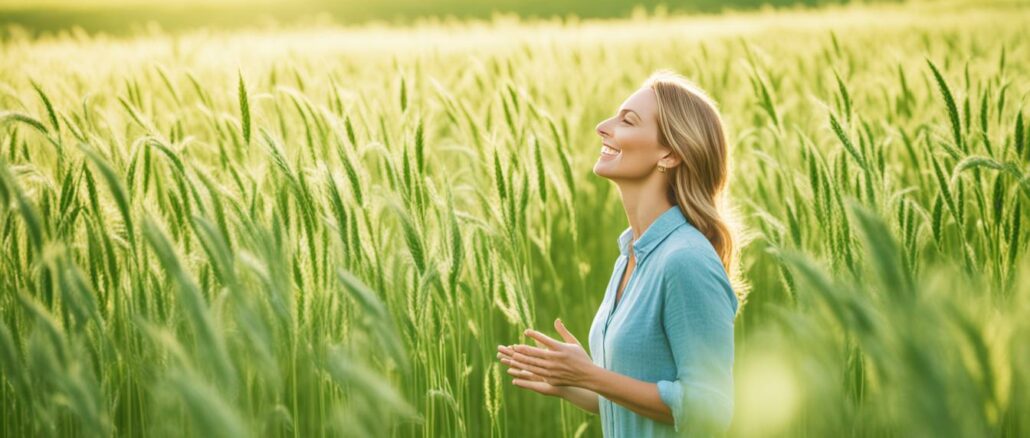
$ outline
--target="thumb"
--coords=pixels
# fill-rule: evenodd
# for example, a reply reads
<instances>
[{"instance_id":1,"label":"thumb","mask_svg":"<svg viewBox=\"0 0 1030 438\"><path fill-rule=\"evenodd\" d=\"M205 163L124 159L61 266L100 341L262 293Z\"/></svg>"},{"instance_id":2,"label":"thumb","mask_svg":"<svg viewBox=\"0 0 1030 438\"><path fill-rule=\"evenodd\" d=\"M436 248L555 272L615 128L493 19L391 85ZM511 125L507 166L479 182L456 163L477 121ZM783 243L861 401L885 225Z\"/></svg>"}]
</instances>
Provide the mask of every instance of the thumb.
<instances>
[{"instance_id":1,"label":"thumb","mask_svg":"<svg viewBox=\"0 0 1030 438\"><path fill-rule=\"evenodd\" d=\"M558 332L561 336L566 342L575 344L579 344L578 340L572 335L560 319L555 319L555 327Z\"/></svg>"}]
</instances>

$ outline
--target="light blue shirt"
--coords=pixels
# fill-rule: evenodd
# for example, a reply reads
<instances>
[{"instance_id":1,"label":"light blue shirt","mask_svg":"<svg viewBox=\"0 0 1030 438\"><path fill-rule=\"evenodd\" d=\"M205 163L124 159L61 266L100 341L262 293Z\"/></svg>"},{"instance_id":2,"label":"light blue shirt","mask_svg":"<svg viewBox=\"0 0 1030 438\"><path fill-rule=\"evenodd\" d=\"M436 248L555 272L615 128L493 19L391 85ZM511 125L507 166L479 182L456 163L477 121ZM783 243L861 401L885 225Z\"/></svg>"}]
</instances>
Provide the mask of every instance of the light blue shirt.
<instances>
[{"instance_id":1,"label":"light blue shirt","mask_svg":"<svg viewBox=\"0 0 1030 438\"><path fill-rule=\"evenodd\" d=\"M616 304L615 295L629 260L628 246L632 237L632 229L628 228L617 238L620 252L602 302L592 323L589 335L589 346L593 362L606 369L640 380L656 383L661 398L673 413L675 424L670 424L650 419L603 397L599 397L599 413L604 436L625 438L636 437L711 436L723 435L729 426L733 410L733 382L732 371L734 351L733 327L738 301L719 257L706 237L685 218L678 206L674 205L658 217L632 245L637 264Z\"/></svg>"}]
</instances>

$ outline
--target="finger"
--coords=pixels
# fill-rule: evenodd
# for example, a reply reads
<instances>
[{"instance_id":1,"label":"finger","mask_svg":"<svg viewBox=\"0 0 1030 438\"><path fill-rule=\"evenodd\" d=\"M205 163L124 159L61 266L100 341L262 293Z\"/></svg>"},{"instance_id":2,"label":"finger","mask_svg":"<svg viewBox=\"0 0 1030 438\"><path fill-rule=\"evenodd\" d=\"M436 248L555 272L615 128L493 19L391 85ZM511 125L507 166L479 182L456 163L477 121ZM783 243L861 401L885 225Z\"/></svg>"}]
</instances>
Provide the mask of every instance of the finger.
<instances>
[{"instance_id":1,"label":"finger","mask_svg":"<svg viewBox=\"0 0 1030 438\"><path fill-rule=\"evenodd\" d=\"M543 377L540 376L530 371L525 369L519 368L513 365L508 365L508 373L514 376L537 381L544 381Z\"/></svg>"},{"instance_id":2,"label":"finger","mask_svg":"<svg viewBox=\"0 0 1030 438\"><path fill-rule=\"evenodd\" d=\"M499 352L497 356L499 359L505 357L510 357L514 355L515 354L515 350L510 346L499 346L498 350Z\"/></svg>"},{"instance_id":3,"label":"finger","mask_svg":"<svg viewBox=\"0 0 1030 438\"><path fill-rule=\"evenodd\" d=\"M526 365L516 361L509 358L501 359L501 363L508 367L510 369L520 370L524 370Z\"/></svg>"},{"instance_id":4,"label":"finger","mask_svg":"<svg viewBox=\"0 0 1030 438\"><path fill-rule=\"evenodd\" d=\"M530 356L546 359L557 357L559 355L557 352L521 344L518 344L513 347L514 353L519 353Z\"/></svg>"},{"instance_id":5,"label":"finger","mask_svg":"<svg viewBox=\"0 0 1030 438\"><path fill-rule=\"evenodd\" d=\"M547 360L537 358L517 353L508 360L516 361L515 362L534 366L543 369L551 369L551 362Z\"/></svg>"},{"instance_id":6,"label":"finger","mask_svg":"<svg viewBox=\"0 0 1030 438\"><path fill-rule=\"evenodd\" d=\"M517 366L509 365L508 364L507 373L515 377L530 380L543 382L544 378L528 370L516 367Z\"/></svg>"},{"instance_id":7,"label":"finger","mask_svg":"<svg viewBox=\"0 0 1030 438\"><path fill-rule=\"evenodd\" d=\"M528 370L515 368L509 368L518 370L521 374L520 378L526 379L543 382L545 382L544 378Z\"/></svg>"},{"instance_id":8,"label":"finger","mask_svg":"<svg viewBox=\"0 0 1030 438\"><path fill-rule=\"evenodd\" d=\"M506 356L498 360L503 364L509 367L516 368L524 368L526 364L515 359L514 358Z\"/></svg>"},{"instance_id":9,"label":"finger","mask_svg":"<svg viewBox=\"0 0 1030 438\"><path fill-rule=\"evenodd\" d=\"M534 381L518 378L511 380L514 385L531 390L542 393L547 393L548 389L550 385L544 382Z\"/></svg>"},{"instance_id":10,"label":"finger","mask_svg":"<svg viewBox=\"0 0 1030 438\"><path fill-rule=\"evenodd\" d=\"M538 380L539 377L529 371L523 369L515 368L508 368L507 373L515 377L532 380Z\"/></svg>"},{"instance_id":11,"label":"finger","mask_svg":"<svg viewBox=\"0 0 1030 438\"><path fill-rule=\"evenodd\" d=\"M530 364L516 360L510 359L501 360L510 366L530 371L537 375L542 377L546 377L550 375L550 373L548 370L535 365Z\"/></svg>"},{"instance_id":12,"label":"finger","mask_svg":"<svg viewBox=\"0 0 1030 438\"><path fill-rule=\"evenodd\" d=\"M524 334L533 338L539 341L548 347L552 349L558 349L562 343L558 341L545 335L544 334L532 329L526 329Z\"/></svg>"},{"instance_id":13,"label":"finger","mask_svg":"<svg viewBox=\"0 0 1030 438\"><path fill-rule=\"evenodd\" d=\"M579 345L579 341L571 333L565 326L563 322L559 319L555 319L555 327L558 332L561 336L566 342L575 344Z\"/></svg>"},{"instance_id":14,"label":"finger","mask_svg":"<svg viewBox=\"0 0 1030 438\"><path fill-rule=\"evenodd\" d=\"M542 368L548 368L548 369L552 367L552 362L550 358L545 358L537 357L516 352L511 358L520 362L535 365Z\"/></svg>"}]
</instances>

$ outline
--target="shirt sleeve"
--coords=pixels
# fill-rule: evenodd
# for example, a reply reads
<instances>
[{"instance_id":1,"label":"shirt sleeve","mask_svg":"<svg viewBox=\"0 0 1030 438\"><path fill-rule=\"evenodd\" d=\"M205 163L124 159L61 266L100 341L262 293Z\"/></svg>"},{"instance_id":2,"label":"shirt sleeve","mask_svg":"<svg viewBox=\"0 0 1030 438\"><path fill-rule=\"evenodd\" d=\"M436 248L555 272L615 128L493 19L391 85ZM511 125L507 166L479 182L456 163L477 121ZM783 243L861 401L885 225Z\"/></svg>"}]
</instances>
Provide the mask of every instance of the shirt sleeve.
<instances>
[{"instance_id":1,"label":"shirt sleeve","mask_svg":"<svg viewBox=\"0 0 1030 438\"><path fill-rule=\"evenodd\" d=\"M716 436L725 434L731 421L733 410L733 380L732 373L734 350L733 324L738 302L720 260L713 254L707 254L698 248L687 248L673 253L663 274L662 323L676 364L677 374L675 381L663 380L656 383L660 396L673 413L675 430L690 436Z\"/></svg>"}]
</instances>

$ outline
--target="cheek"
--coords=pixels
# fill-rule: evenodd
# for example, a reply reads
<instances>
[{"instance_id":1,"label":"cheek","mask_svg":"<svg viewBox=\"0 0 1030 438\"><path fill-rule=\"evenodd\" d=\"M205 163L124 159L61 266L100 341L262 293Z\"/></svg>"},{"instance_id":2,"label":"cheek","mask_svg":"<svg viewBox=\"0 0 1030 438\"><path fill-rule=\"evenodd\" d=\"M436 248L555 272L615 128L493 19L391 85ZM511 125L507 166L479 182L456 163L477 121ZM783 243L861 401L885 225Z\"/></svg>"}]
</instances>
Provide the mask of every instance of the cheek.
<instances>
[{"instance_id":1,"label":"cheek","mask_svg":"<svg viewBox=\"0 0 1030 438\"><path fill-rule=\"evenodd\" d=\"M625 131L619 136L617 140L622 149L623 153L628 156L642 157L648 155L651 150L656 146L656 139L651 138L645 130L639 129L631 129Z\"/></svg>"},{"instance_id":2,"label":"cheek","mask_svg":"<svg viewBox=\"0 0 1030 438\"><path fill-rule=\"evenodd\" d=\"M635 147L636 142L633 134L629 133L624 130L619 130L621 131L616 132L612 139L617 146L624 152Z\"/></svg>"}]
</instances>

